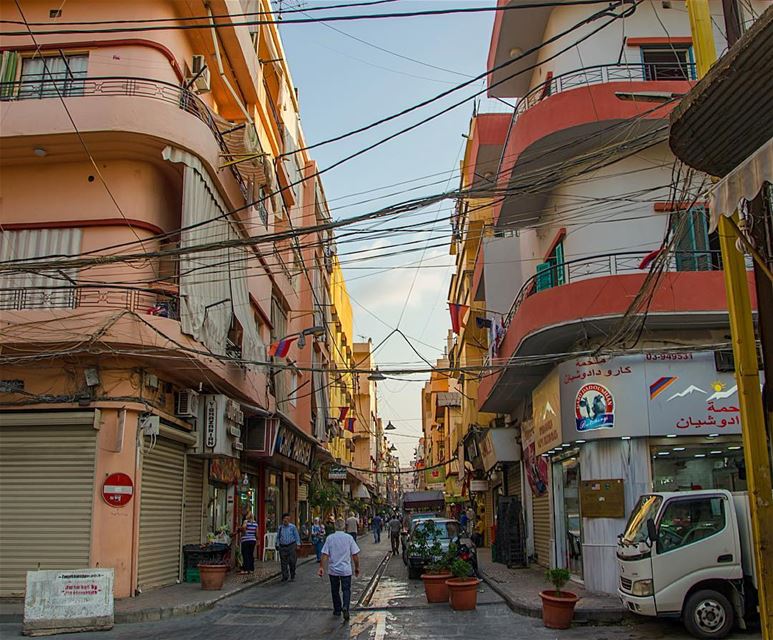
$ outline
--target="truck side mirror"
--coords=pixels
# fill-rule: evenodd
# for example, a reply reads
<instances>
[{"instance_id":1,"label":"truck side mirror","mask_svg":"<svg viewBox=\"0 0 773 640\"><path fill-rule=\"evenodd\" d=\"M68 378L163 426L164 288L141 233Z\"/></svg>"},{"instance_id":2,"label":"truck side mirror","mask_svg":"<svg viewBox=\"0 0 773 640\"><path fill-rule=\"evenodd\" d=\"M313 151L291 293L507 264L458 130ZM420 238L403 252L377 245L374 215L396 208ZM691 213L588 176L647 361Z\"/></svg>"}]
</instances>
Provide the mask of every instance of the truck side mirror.
<instances>
[{"instance_id":1,"label":"truck side mirror","mask_svg":"<svg viewBox=\"0 0 773 640\"><path fill-rule=\"evenodd\" d=\"M650 546L656 542L657 538L657 529L654 520L650 517L646 522L647 530Z\"/></svg>"}]
</instances>

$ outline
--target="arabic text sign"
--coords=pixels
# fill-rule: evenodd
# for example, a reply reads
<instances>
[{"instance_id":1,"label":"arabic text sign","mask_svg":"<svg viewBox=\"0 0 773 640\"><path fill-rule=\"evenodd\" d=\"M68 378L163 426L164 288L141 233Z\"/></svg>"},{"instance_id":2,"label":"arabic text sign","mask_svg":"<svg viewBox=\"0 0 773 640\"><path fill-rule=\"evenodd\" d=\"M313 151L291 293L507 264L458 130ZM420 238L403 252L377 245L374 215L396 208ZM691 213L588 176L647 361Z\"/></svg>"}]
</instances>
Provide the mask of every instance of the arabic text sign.
<instances>
[{"instance_id":1,"label":"arabic text sign","mask_svg":"<svg viewBox=\"0 0 773 640\"><path fill-rule=\"evenodd\" d=\"M93 569L89 568L66 571L47 570L43 571L29 571L27 575L23 630L25 634L41 634L45 632L53 633L70 630L100 630L112 628L114 619L113 583L114 579L114 569Z\"/></svg>"}]
</instances>

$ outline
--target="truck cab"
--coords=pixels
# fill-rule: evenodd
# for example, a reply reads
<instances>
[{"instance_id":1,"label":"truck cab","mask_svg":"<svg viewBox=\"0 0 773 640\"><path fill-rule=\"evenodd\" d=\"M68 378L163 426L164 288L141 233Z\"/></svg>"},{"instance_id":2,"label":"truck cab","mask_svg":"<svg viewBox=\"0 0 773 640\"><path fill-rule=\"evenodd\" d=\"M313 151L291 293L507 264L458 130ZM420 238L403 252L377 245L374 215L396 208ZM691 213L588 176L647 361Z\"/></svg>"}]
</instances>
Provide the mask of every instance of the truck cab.
<instances>
[{"instance_id":1,"label":"truck cab","mask_svg":"<svg viewBox=\"0 0 773 640\"><path fill-rule=\"evenodd\" d=\"M618 593L624 605L632 612L647 616L680 617L690 633L699 638L723 638L730 632L736 619L744 629L747 612L753 608L755 582L748 525L748 497L744 494L732 494L724 489L682 492L646 494L640 497L630 516L625 530L618 538L617 558L619 573Z\"/></svg>"}]
</instances>

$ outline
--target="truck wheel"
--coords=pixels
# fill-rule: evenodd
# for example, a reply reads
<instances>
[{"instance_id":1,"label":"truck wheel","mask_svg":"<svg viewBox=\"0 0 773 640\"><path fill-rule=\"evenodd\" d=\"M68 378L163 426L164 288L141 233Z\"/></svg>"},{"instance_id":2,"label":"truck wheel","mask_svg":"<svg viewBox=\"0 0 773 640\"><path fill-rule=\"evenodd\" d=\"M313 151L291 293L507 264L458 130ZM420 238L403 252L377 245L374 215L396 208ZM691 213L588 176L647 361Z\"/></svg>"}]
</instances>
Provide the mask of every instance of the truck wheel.
<instances>
[{"instance_id":1,"label":"truck wheel","mask_svg":"<svg viewBox=\"0 0 773 640\"><path fill-rule=\"evenodd\" d=\"M734 621L734 612L731 604L727 598L719 592L711 590L701 590L690 596L684 608L683 621L686 628L692 635L698 638L708 638L714 640L726 637L732 629Z\"/></svg>"}]
</instances>

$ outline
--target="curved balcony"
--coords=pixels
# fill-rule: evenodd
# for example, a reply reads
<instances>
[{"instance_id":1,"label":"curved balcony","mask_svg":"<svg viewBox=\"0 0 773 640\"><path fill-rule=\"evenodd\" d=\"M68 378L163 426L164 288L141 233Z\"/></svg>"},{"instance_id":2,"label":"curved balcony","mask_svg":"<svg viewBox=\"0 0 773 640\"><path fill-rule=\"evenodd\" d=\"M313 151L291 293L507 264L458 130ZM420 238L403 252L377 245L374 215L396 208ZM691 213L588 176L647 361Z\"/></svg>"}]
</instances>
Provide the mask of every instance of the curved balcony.
<instances>
[{"instance_id":1,"label":"curved balcony","mask_svg":"<svg viewBox=\"0 0 773 640\"><path fill-rule=\"evenodd\" d=\"M160 80L123 76L101 76L61 80L27 78L19 81L0 83L0 102L13 102L52 99L67 99L69 105L73 99L126 98L137 98L149 100L171 106L195 117L209 129L221 154L230 157L233 152L229 147L226 140L227 135L243 125L233 125L216 117L205 103L194 93L187 88ZM234 164L230 165L230 170L239 187L243 197L247 198L248 194L246 183ZM29 131L31 135L46 133L43 131ZM135 118L139 114L131 113Z\"/></svg>"},{"instance_id":2,"label":"curved balcony","mask_svg":"<svg viewBox=\"0 0 773 640\"><path fill-rule=\"evenodd\" d=\"M514 357L560 353L570 350L580 336L590 340L612 334L644 283L649 270L639 268L648 252L620 252L575 259L534 275L524 283L503 323L504 330L491 354L497 362L508 362ZM669 262L649 302L647 310L647 329L659 331L720 328L727 325L726 297L721 262L718 252L679 252L669 257ZM479 411L508 412L519 396L531 392L553 365L547 364L524 367L511 367L498 374L484 377L479 388ZM753 283L753 274L749 272L749 282Z\"/></svg>"}]
</instances>

